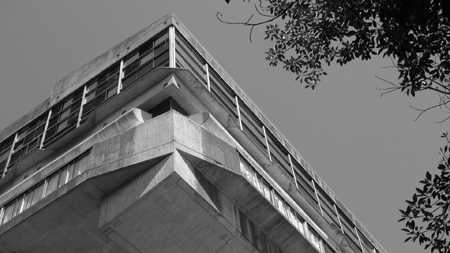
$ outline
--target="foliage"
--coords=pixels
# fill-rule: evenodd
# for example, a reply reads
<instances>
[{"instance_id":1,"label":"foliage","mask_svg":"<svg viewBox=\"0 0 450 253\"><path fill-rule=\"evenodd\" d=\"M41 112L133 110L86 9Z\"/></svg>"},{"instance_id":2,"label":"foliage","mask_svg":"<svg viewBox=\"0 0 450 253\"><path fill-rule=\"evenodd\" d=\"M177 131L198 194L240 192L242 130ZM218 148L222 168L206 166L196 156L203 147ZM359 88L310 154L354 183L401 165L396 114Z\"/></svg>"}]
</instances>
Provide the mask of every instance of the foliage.
<instances>
[{"instance_id":1,"label":"foliage","mask_svg":"<svg viewBox=\"0 0 450 253\"><path fill-rule=\"evenodd\" d=\"M450 1L445 0L291 0L260 0L255 6L259 15L267 19L262 22L251 22L251 18L241 24L253 27L260 25L266 25L265 38L274 41L274 46L266 52L268 61L271 66L282 64L284 69L296 74L298 80L306 83L306 87L315 88L319 82L321 77L326 74L323 68L324 64L336 63L343 65L356 59L368 60L375 55L380 55L391 58L399 73L399 84L393 84L392 90L400 90L414 96L418 91L433 90L444 96L450 95L449 79L450 75ZM441 100L439 104L446 105L450 100L446 97ZM217 17L222 21L220 12Z\"/></svg>"},{"instance_id":2,"label":"foliage","mask_svg":"<svg viewBox=\"0 0 450 253\"><path fill-rule=\"evenodd\" d=\"M405 210L400 210L402 217L399 221L406 221L406 226L403 230L408 236L405 241L406 242L410 240L418 242L425 245L425 249L431 247L431 251L446 252L450 252L450 240L449 240L450 228L450 141L446 132L441 136L446 139L447 145L441 149L442 158L437 168L441 171L439 175L433 175L429 172L427 172L424 180L420 181L422 188L416 188L416 192L411 199L406 201L408 205Z\"/></svg>"},{"instance_id":3,"label":"foliage","mask_svg":"<svg viewBox=\"0 0 450 253\"><path fill-rule=\"evenodd\" d=\"M438 107L450 110L450 0L264 0L259 0L255 8L260 17L266 19L260 22L252 22L253 15L245 22L227 22L222 20L222 14L218 12L217 17L224 23L247 25L252 28L266 24L265 39L273 41L275 45L266 52L269 65L274 66L281 65L286 70L295 74L300 82L306 83L305 87L314 89L318 84L322 76L326 74L322 66L336 63L344 65L354 60L369 60L372 56L380 55L391 59L399 74L398 83L388 82L393 85L386 92L400 91L413 96L418 92L427 90L436 92L440 99L438 103L422 111L419 115L430 109ZM422 189L417 188L406 209L401 211L401 221L406 221L404 230L408 236L405 241L417 241L433 251L450 252L450 215L450 142L447 134L443 134L448 144L441 150L442 160L438 167L440 175L432 175L427 171L425 180L421 181Z\"/></svg>"}]
</instances>

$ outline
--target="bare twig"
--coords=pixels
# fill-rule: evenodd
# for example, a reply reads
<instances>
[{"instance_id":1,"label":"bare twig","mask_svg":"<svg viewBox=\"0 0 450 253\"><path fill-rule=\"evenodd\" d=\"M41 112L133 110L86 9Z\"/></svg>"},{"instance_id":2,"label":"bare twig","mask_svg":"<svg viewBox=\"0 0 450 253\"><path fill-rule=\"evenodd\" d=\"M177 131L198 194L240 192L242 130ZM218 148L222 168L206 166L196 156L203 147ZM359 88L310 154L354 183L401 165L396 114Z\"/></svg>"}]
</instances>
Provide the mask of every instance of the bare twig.
<instances>
[{"instance_id":1,"label":"bare twig","mask_svg":"<svg viewBox=\"0 0 450 253\"><path fill-rule=\"evenodd\" d=\"M259 22L254 23L250 23L251 19L253 18L254 14L252 14L248 20L244 22L231 22L222 20L223 15L221 12L217 12L216 15L217 19L223 23L228 24L237 24L251 27L250 34L250 42L252 42L252 32L254 28L254 27L272 22L273 21L284 15L288 10L294 6L294 4L298 2L299 1L293 1L292 3L288 5L285 9L278 14L267 20Z\"/></svg>"}]
</instances>

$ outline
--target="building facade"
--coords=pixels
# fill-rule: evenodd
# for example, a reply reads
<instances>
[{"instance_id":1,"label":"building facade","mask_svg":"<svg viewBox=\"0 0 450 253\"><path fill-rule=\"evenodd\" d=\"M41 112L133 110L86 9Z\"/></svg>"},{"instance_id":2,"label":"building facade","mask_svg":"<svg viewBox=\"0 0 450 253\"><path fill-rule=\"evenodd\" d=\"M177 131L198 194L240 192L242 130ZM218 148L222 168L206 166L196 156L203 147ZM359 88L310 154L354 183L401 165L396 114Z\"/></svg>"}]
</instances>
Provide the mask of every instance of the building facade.
<instances>
[{"instance_id":1,"label":"building facade","mask_svg":"<svg viewBox=\"0 0 450 253\"><path fill-rule=\"evenodd\" d=\"M382 253L386 252L248 97L173 14L169 14L101 55L55 84L49 98L0 133L0 253L25 252L165 252L258 252Z\"/></svg>"}]
</instances>

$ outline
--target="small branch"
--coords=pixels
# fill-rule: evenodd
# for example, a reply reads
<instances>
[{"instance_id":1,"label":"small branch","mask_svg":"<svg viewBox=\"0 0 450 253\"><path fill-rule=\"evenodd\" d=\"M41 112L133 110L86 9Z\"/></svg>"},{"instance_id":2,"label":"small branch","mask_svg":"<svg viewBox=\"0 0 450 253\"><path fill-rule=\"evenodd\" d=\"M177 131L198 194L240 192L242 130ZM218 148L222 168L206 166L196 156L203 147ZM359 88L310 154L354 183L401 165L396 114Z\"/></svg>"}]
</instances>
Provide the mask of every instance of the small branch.
<instances>
[{"instance_id":1,"label":"small branch","mask_svg":"<svg viewBox=\"0 0 450 253\"><path fill-rule=\"evenodd\" d=\"M283 10L277 15L276 15L269 19L264 21L254 23L250 23L251 19L253 18L254 14L251 15L249 19L245 22L231 22L222 20L223 15L221 12L217 12L216 15L217 19L223 23L228 24L237 24L251 27L250 34L250 42L252 42L252 32L254 28L254 27L272 22L273 21L285 14L288 10L294 6L294 4L298 2L298 0L296 1L294 1L290 4Z\"/></svg>"}]
</instances>

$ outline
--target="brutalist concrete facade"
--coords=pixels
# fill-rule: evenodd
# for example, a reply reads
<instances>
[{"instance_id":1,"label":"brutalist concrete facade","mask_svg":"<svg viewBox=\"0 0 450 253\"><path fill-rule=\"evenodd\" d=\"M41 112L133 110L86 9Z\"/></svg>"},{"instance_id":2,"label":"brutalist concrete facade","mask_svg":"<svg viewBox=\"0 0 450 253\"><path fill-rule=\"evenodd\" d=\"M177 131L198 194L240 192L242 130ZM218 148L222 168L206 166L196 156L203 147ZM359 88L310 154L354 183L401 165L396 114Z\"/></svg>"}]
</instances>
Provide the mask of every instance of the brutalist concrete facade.
<instances>
[{"instance_id":1,"label":"brutalist concrete facade","mask_svg":"<svg viewBox=\"0 0 450 253\"><path fill-rule=\"evenodd\" d=\"M383 249L248 97L173 14L169 14L106 52L57 83L48 99L0 133L0 252L165 252L300 252L385 253Z\"/></svg>"}]
</instances>

